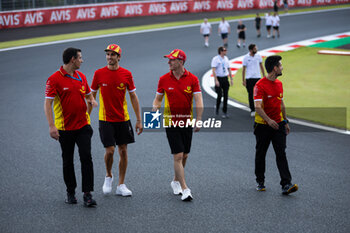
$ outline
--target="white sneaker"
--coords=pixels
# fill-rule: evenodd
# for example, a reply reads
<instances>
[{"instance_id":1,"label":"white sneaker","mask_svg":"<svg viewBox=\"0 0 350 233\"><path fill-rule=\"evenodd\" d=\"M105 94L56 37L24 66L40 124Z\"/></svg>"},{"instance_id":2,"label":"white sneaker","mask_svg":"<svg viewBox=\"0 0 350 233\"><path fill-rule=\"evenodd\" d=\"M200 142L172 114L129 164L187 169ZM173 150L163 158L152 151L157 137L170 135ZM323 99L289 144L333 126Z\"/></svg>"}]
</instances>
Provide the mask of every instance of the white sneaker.
<instances>
[{"instance_id":1,"label":"white sneaker","mask_svg":"<svg viewBox=\"0 0 350 233\"><path fill-rule=\"evenodd\" d=\"M111 193L112 189L112 187L113 177L105 177L105 180L103 185L102 190L104 194L108 194Z\"/></svg>"},{"instance_id":2,"label":"white sneaker","mask_svg":"<svg viewBox=\"0 0 350 233\"><path fill-rule=\"evenodd\" d=\"M180 184L179 181L172 181L171 184L171 186L173 190L174 195L180 195L182 193L182 189Z\"/></svg>"},{"instance_id":3,"label":"white sneaker","mask_svg":"<svg viewBox=\"0 0 350 233\"><path fill-rule=\"evenodd\" d=\"M181 199L183 201L191 201L193 198L191 192L192 191L188 188L184 190L183 189L183 193Z\"/></svg>"},{"instance_id":4,"label":"white sneaker","mask_svg":"<svg viewBox=\"0 0 350 233\"><path fill-rule=\"evenodd\" d=\"M253 111L252 113L251 111L251 115L250 113L251 117L255 117L255 111Z\"/></svg>"},{"instance_id":5,"label":"white sneaker","mask_svg":"<svg viewBox=\"0 0 350 233\"><path fill-rule=\"evenodd\" d=\"M116 195L127 196L132 196L132 192L127 188L125 184L121 184L117 186Z\"/></svg>"}]
</instances>

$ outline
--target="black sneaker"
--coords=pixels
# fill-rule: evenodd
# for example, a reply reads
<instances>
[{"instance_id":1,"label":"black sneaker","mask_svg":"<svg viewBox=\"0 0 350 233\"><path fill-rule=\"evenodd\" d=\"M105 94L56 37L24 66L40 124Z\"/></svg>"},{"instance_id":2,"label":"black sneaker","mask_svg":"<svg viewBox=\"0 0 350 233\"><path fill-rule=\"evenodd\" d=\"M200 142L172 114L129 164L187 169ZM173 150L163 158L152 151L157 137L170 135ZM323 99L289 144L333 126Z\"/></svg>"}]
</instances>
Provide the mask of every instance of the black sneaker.
<instances>
[{"instance_id":1,"label":"black sneaker","mask_svg":"<svg viewBox=\"0 0 350 233\"><path fill-rule=\"evenodd\" d=\"M65 200L65 203L70 204L77 204L77 200L75 196L75 194L73 194L67 193L67 196Z\"/></svg>"},{"instance_id":2,"label":"black sneaker","mask_svg":"<svg viewBox=\"0 0 350 233\"><path fill-rule=\"evenodd\" d=\"M298 185L296 184L288 184L282 187L282 193L283 195L287 195L291 193L296 192L298 189Z\"/></svg>"},{"instance_id":3,"label":"black sneaker","mask_svg":"<svg viewBox=\"0 0 350 233\"><path fill-rule=\"evenodd\" d=\"M97 205L96 201L93 199L91 193L86 193L86 195L85 193L83 197L84 201L84 205L88 207L94 206Z\"/></svg>"},{"instance_id":4,"label":"black sneaker","mask_svg":"<svg viewBox=\"0 0 350 233\"><path fill-rule=\"evenodd\" d=\"M259 191L266 191L264 184L265 183L261 182L257 184L256 190Z\"/></svg>"}]
</instances>

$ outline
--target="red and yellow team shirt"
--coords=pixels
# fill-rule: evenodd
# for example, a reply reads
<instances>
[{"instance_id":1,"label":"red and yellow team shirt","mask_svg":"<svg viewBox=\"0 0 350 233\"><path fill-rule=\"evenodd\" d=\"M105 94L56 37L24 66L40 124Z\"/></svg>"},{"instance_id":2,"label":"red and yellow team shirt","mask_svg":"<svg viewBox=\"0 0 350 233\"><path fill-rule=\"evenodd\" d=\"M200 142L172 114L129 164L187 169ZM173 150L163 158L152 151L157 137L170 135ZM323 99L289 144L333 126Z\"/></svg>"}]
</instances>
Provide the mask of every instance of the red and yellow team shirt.
<instances>
[{"instance_id":1,"label":"red and yellow team shirt","mask_svg":"<svg viewBox=\"0 0 350 233\"><path fill-rule=\"evenodd\" d=\"M281 109L281 105L283 98L283 91L282 82L276 79L275 81L271 81L264 77L257 82L254 88L254 101L262 101L262 107L269 118L279 123L284 120ZM261 124L267 124L263 118L257 114L255 116L255 122Z\"/></svg>"},{"instance_id":2,"label":"red and yellow team shirt","mask_svg":"<svg viewBox=\"0 0 350 233\"><path fill-rule=\"evenodd\" d=\"M131 72L124 68L120 67L116 70L111 70L106 67L96 70L92 81L91 90L96 93L100 88L99 100L100 104L99 113L99 120L103 121L116 122L123 122L129 120L129 116L127 108L126 91L132 92L136 91L136 89Z\"/></svg>"},{"instance_id":3,"label":"red and yellow team shirt","mask_svg":"<svg viewBox=\"0 0 350 233\"><path fill-rule=\"evenodd\" d=\"M187 70L186 69L183 75L178 81L171 71L168 73L160 77L158 84L157 95L164 95L165 99L164 108L164 112L165 126L169 126L171 122L181 121L185 121L193 118L193 95L201 92L198 78Z\"/></svg>"},{"instance_id":4,"label":"red and yellow team shirt","mask_svg":"<svg viewBox=\"0 0 350 233\"><path fill-rule=\"evenodd\" d=\"M55 125L58 130L77 130L81 128L90 123L90 118L87 112L87 106L85 100L85 95L91 94L91 92L85 76L84 74L78 71L74 72L73 76L70 76L61 66L59 70L49 77L46 84L45 98L50 99L54 99L54 105Z\"/></svg>"}]
</instances>

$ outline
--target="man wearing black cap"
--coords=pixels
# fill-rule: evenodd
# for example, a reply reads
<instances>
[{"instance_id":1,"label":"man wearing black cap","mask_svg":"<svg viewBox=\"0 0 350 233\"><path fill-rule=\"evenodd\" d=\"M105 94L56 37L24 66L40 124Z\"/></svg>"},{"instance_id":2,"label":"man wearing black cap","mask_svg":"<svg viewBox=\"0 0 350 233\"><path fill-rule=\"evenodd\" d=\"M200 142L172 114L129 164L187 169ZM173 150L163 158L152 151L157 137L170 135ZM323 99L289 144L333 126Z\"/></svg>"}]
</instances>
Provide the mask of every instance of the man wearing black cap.
<instances>
[{"instance_id":1,"label":"man wearing black cap","mask_svg":"<svg viewBox=\"0 0 350 233\"><path fill-rule=\"evenodd\" d=\"M161 106L163 97L166 96L165 100L164 117L163 115L168 140L174 160L174 179L171 183L171 186L175 195L182 194L181 201L189 201L193 198L190 190L187 185L185 180L184 169L191 146L193 128L186 124L192 117L193 97L196 104L197 121L202 119L203 105L202 96L198 78L183 67L186 60L186 55L181 49L175 49L168 55L163 56L169 59L168 64L169 64L170 72L160 77L156 94L156 96L153 102L153 111L158 110ZM199 131L199 127L195 127L195 132Z\"/></svg>"},{"instance_id":2,"label":"man wearing black cap","mask_svg":"<svg viewBox=\"0 0 350 233\"><path fill-rule=\"evenodd\" d=\"M128 160L127 144L134 142L134 134L127 109L126 94L126 90L128 90L133 108L137 119L136 124L136 131L138 135L142 133L142 127L139 101L135 91L136 89L131 72L119 66L122 50L117 44L110 44L105 50L106 54L107 66L95 71L91 87L94 96L95 98L98 90L100 88L99 102L100 100L99 121L100 138L106 150L104 157L106 168L106 176L102 189L104 194L109 194L112 190L113 177L112 173L113 157L116 145L118 145L118 151L120 156L119 165L119 182L116 191L116 195L127 196L131 196L132 192L127 187L124 183Z\"/></svg>"}]
</instances>

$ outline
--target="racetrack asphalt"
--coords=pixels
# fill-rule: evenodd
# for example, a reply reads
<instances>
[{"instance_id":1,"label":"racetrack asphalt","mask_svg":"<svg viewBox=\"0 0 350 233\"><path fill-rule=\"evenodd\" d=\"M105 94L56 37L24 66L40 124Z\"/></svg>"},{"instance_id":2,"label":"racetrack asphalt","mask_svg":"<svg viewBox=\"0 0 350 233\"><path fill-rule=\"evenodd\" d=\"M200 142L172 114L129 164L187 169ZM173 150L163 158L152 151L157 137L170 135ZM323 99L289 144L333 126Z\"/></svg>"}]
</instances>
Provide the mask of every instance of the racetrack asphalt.
<instances>
[{"instance_id":1,"label":"racetrack asphalt","mask_svg":"<svg viewBox=\"0 0 350 233\"><path fill-rule=\"evenodd\" d=\"M187 54L186 68L200 78L210 67L210 62L222 40L214 32L210 39L211 48L205 48L198 27L185 28L66 43L10 51L0 52L1 97L0 132L0 188L0 232L174 232L348 232L350 228L349 218L350 214L349 136L291 125L292 131L287 138L287 155L293 180L301 188L298 192L287 197L280 194L279 177L271 146L267 155L266 183L267 191L263 193L255 192L254 162L255 140L252 130L253 121L246 112L230 107L231 118L223 120L226 132L202 132L194 134L191 153L185 170L188 184L195 196L191 203L182 203L179 197L173 196L169 185L173 175L172 158L164 132L145 132L136 138L136 143L129 146L129 162L126 183L133 192L133 197L125 198L113 195L104 196L101 189L105 173L103 157L104 150L98 136L98 110L93 110L92 117L93 136L92 141L92 150L95 174L95 197L98 203L96 208L89 209L82 206L80 163L77 153L75 159L78 186L77 191L78 205L64 205L65 189L62 177L62 169L59 143L49 138L47 122L43 112L45 81L61 65L61 54L64 48L71 46L81 48L84 60L81 69L91 83L93 71L106 65L103 49L110 43L118 43L123 49L121 65L133 72L141 106L150 108L155 94L158 78L168 71L167 60L162 57L176 47L183 49ZM349 9L329 12L281 17L281 39L265 39L265 29L262 38L256 38L252 21L246 21L247 30L247 43L255 43L262 49L324 35L349 31ZM236 34L229 36L229 58L246 54L247 50L235 48ZM211 114L215 100L203 93L207 114ZM117 178L117 157L112 171ZM135 119L131 106L129 112L134 123ZM213 32L217 31L217 25L213 25ZM233 29L238 23L231 23ZM241 85L238 79L234 85Z\"/></svg>"}]
</instances>

